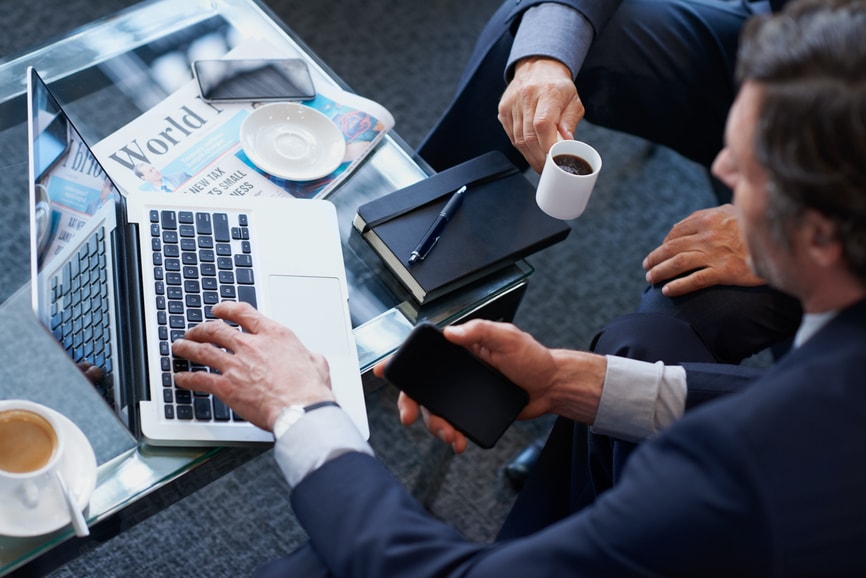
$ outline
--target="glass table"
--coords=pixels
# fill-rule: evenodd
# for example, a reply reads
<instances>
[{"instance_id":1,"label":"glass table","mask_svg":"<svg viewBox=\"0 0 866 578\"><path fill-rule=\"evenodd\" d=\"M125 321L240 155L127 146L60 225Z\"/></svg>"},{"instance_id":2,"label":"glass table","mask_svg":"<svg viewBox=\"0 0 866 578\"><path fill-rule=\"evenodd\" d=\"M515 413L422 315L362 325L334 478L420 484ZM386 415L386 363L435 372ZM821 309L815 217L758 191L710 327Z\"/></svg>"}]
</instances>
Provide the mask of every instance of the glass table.
<instances>
[{"instance_id":1,"label":"glass table","mask_svg":"<svg viewBox=\"0 0 866 578\"><path fill-rule=\"evenodd\" d=\"M263 451L232 448L154 448L131 436L32 314L30 306L25 77L26 66L33 65L47 80L91 145L138 117L191 79L190 64L193 59L218 58L242 42L252 39L278 47L283 55L306 58L316 81L349 88L264 6L255 0L156 0L146 2L94 23L21 56L0 62L0 148L5 185L1 193L7 237L0 242L0 299L0 398L29 398L60 411L84 432L94 449L98 463L97 484L86 513L91 528L99 528L176 480L204 470L202 485L238 463ZM427 320L443 326L473 317L512 319L533 270L522 260L460 291L419 307L351 226L358 205L429 176L429 167L392 131L342 185L328 197L337 206L350 293L350 309L366 389L378 385L369 369L394 350L417 322ZM71 540L72 528L63 528L47 535L25 538L0 537L0 576Z\"/></svg>"}]
</instances>

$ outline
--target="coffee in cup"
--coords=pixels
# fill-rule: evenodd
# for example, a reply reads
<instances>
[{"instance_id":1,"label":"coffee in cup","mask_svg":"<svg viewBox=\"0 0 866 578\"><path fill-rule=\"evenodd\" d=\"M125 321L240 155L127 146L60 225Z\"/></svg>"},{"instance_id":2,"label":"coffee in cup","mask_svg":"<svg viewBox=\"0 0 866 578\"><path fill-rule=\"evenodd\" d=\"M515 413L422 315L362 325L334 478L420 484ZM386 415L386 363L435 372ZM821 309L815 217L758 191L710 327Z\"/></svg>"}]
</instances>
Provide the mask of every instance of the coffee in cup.
<instances>
[{"instance_id":1,"label":"coffee in cup","mask_svg":"<svg viewBox=\"0 0 866 578\"><path fill-rule=\"evenodd\" d=\"M590 175L593 171L592 167L588 161L578 155L570 154L559 154L553 157L554 163L564 171L571 174L578 175Z\"/></svg>"},{"instance_id":2,"label":"coffee in cup","mask_svg":"<svg viewBox=\"0 0 866 578\"><path fill-rule=\"evenodd\" d=\"M58 444L58 438L52 426L44 417L28 409L20 409L0 410L0 470L17 474L33 472L44 468L51 460L57 450Z\"/></svg>"},{"instance_id":3,"label":"coffee in cup","mask_svg":"<svg viewBox=\"0 0 866 578\"><path fill-rule=\"evenodd\" d=\"M536 202L543 211L553 217L565 220L576 218L582 214L587 204L602 165L601 158L597 151L588 144L573 140L561 140L553 145L549 152L536 189Z\"/></svg>"},{"instance_id":4,"label":"coffee in cup","mask_svg":"<svg viewBox=\"0 0 866 578\"><path fill-rule=\"evenodd\" d=\"M55 473L64 447L56 414L45 406L25 400L2 400L0 404L0 499L9 507L37 508L45 489L56 486Z\"/></svg>"}]
</instances>

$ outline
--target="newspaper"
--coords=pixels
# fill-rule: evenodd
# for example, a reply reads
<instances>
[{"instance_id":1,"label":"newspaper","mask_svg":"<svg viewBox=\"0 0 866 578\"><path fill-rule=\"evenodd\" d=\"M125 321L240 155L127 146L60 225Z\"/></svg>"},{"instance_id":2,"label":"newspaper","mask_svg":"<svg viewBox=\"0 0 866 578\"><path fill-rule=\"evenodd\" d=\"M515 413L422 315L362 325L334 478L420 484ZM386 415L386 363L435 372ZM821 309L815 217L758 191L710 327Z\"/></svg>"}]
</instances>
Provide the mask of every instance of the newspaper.
<instances>
[{"instance_id":1,"label":"newspaper","mask_svg":"<svg viewBox=\"0 0 866 578\"><path fill-rule=\"evenodd\" d=\"M323 198L335 189L368 154L394 125L393 115L377 103L324 82L316 82L317 97L301 103L324 113L342 132L346 141L346 153L338 168L325 177L311 181L294 181L273 176L255 166L242 149L239 136L242 122L260 103L207 103L201 99L195 81L191 81L159 104L95 145L92 150L123 194L133 190L155 190L219 196L291 196L301 198ZM243 51L232 51L229 56L236 57Z\"/></svg>"}]
</instances>

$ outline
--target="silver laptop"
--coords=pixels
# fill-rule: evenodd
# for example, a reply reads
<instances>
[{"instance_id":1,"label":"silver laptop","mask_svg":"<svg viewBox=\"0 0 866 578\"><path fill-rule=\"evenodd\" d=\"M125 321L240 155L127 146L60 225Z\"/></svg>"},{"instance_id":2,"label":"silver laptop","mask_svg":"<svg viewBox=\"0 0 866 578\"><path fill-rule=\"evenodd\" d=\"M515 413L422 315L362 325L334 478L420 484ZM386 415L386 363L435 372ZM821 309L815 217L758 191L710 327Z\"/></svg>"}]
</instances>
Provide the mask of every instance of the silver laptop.
<instances>
[{"instance_id":1,"label":"silver laptop","mask_svg":"<svg viewBox=\"0 0 866 578\"><path fill-rule=\"evenodd\" d=\"M369 434L357 354L348 309L348 292L335 207L328 201L281 198L244 197L212 199L186 194L133 191L121 195L35 69L28 69L28 119L30 158L32 300L35 312L133 434L154 445L231 445L273 442L272 435L239 418L217 398L176 388L173 377L180 370L209 371L171 355L171 342L192 326L212 319L211 307L220 300L247 300L265 314L292 329L309 348L327 356L335 396L366 438ZM105 180L99 191L76 184L76 169Z\"/></svg>"}]
</instances>

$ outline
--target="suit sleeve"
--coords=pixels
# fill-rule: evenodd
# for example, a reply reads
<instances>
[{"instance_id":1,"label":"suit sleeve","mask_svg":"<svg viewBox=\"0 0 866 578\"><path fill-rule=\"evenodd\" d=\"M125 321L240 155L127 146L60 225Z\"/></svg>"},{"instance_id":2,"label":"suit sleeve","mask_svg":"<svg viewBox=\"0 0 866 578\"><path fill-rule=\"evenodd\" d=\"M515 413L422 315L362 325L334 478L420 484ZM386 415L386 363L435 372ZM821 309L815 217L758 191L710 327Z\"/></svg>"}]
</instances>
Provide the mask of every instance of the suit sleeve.
<instances>
[{"instance_id":1,"label":"suit sleeve","mask_svg":"<svg viewBox=\"0 0 866 578\"><path fill-rule=\"evenodd\" d=\"M688 388L685 407L686 411L712 400L743 390L766 372L766 368L713 363L682 363L685 369Z\"/></svg>"},{"instance_id":2,"label":"suit sleeve","mask_svg":"<svg viewBox=\"0 0 866 578\"><path fill-rule=\"evenodd\" d=\"M762 559L770 549L758 499L750 481L751 467L722 424L719 428L699 421L693 428L688 417L654 441L644 445L632 457L620 484L607 492L590 507L529 537L491 544L475 544L465 541L454 529L431 517L373 457L355 453L340 456L306 478L295 490L291 502L317 553L335 576L537 576L643 576L676 575L726 576L737 575L746 561L766 572Z\"/></svg>"},{"instance_id":3,"label":"suit sleeve","mask_svg":"<svg viewBox=\"0 0 866 578\"><path fill-rule=\"evenodd\" d=\"M685 411L692 409L704 403L742 390L765 372L760 368L712 363L688 363L681 365L665 365L660 362L653 363L608 355L608 367L595 421L591 426L594 433L634 442L638 442L658 433L682 417Z\"/></svg>"}]
</instances>

